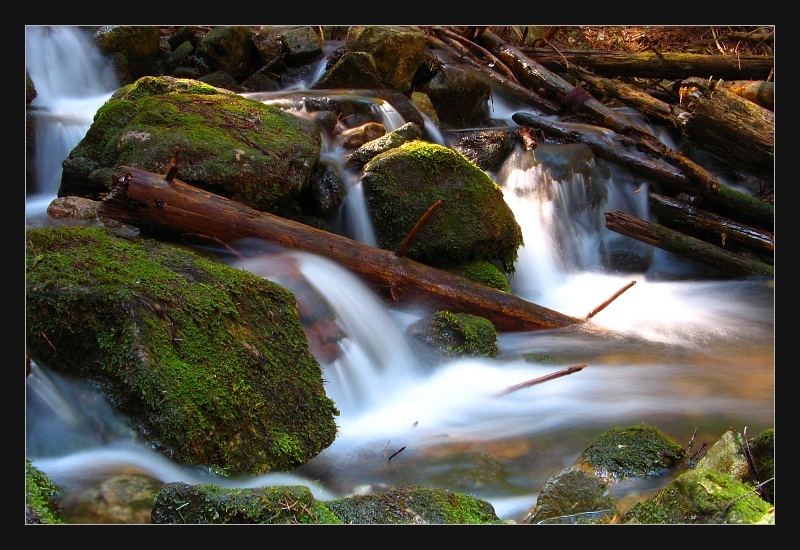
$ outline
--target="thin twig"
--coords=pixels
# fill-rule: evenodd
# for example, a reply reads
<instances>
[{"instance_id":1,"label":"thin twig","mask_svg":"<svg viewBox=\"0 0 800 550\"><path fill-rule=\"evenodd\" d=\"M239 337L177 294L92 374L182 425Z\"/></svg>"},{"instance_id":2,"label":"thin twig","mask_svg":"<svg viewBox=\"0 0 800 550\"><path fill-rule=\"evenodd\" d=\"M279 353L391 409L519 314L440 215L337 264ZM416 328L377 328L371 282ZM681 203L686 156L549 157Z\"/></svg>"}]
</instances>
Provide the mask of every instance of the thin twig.
<instances>
[{"instance_id":1,"label":"thin twig","mask_svg":"<svg viewBox=\"0 0 800 550\"><path fill-rule=\"evenodd\" d=\"M635 280L627 284L626 286L619 290L607 300L605 301L596 308L589 313L586 317L587 320L592 318L598 313L604 309L612 302L623 293L629 289L636 284Z\"/></svg>"},{"instance_id":2,"label":"thin twig","mask_svg":"<svg viewBox=\"0 0 800 550\"><path fill-rule=\"evenodd\" d=\"M396 257L402 257L410 246L411 242L433 213L441 206L442 202L441 200L437 200L420 218L406 237L401 245L395 253Z\"/></svg>"},{"instance_id":3,"label":"thin twig","mask_svg":"<svg viewBox=\"0 0 800 550\"><path fill-rule=\"evenodd\" d=\"M588 365L588 363L573 366L547 375L514 385L508 387L494 395L494 397L499 397L515 391L567 375L580 371Z\"/></svg>"}]
</instances>

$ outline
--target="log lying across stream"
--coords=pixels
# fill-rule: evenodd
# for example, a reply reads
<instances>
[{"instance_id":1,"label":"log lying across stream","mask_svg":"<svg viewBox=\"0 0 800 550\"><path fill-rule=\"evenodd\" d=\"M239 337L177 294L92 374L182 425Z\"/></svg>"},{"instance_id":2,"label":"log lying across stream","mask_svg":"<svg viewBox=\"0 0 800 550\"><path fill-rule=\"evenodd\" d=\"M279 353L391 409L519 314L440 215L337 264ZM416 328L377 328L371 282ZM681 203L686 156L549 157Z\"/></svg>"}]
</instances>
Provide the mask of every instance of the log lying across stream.
<instances>
[{"instance_id":1,"label":"log lying across stream","mask_svg":"<svg viewBox=\"0 0 800 550\"><path fill-rule=\"evenodd\" d=\"M260 238L285 247L317 254L329 258L357 274L383 298L400 306L424 307L478 315L489 320L502 332L529 331L557 328L583 323L585 319L571 317L524 300L514 295L426 265L389 251L369 246L342 236L250 208L242 204L199 189L174 178L168 180L163 176L132 167L121 167L125 174L105 198L99 210L101 216L136 226L145 231L206 243L210 240L230 244L248 237Z\"/></svg>"}]
</instances>

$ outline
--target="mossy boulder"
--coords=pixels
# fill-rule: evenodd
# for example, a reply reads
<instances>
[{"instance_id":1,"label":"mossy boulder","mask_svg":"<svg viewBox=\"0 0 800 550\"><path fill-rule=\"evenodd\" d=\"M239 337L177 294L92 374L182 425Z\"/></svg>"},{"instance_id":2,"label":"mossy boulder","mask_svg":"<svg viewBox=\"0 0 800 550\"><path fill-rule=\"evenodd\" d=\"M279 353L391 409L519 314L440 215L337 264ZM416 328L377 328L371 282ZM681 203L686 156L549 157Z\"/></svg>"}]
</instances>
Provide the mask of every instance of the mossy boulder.
<instances>
[{"instance_id":1,"label":"mossy boulder","mask_svg":"<svg viewBox=\"0 0 800 550\"><path fill-rule=\"evenodd\" d=\"M419 230L404 253L408 257L431 266L442 267L468 263L481 260L496 263L506 272L512 272L518 249L523 243L522 232L498 185L485 173L460 153L441 145L415 140L377 155L363 167L362 184L368 211L372 219L379 248L397 250L420 219L439 199L443 202Z\"/></svg>"},{"instance_id":2,"label":"mossy boulder","mask_svg":"<svg viewBox=\"0 0 800 550\"><path fill-rule=\"evenodd\" d=\"M195 80L169 77L145 77L119 89L98 110L90 129L64 162L59 196L74 195L96 199L116 184L122 165L163 174L179 148L177 177L187 183L242 203L256 209L290 217L299 211L299 198L302 191L313 179L321 148L321 132L316 124L280 109Z\"/></svg>"},{"instance_id":3,"label":"mossy boulder","mask_svg":"<svg viewBox=\"0 0 800 550\"><path fill-rule=\"evenodd\" d=\"M326 507L345 524L476 524L499 523L499 519L491 503L473 496L451 492L446 490L414 485L410 485L386 491L354 496L329 501L325 503Z\"/></svg>"},{"instance_id":4,"label":"mossy boulder","mask_svg":"<svg viewBox=\"0 0 800 550\"><path fill-rule=\"evenodd\" d=\"M218 263L180 247L98 227L70 227L26 229L26 351L37 363L62 374L91 381L102 391L117 412L127 417L142 439L173 461L184 464L201 464L223 475L250 474L291 470L308 461L335 441L337 408L324 391L321 367L313 355L299 319L295 298L287 289L251 273Z\"/></svg>"},{"instance_id":5,"label":"mossy boulder","mask_svg":"<svg viewBox=\"0 0 800 550\"><path fill-rule=\"evenodd\" d=\"M420 65L426 56L427 38L422 31L400 26L351 26L348 30L345 41L345 52L365 52L371 54L377 71L383 83L388 87L406 94L411 92L414 77Z\"/></svg>"},{"instance_id":6,"label":"mossy boulder","mask_svg":"<svg viewBox=\"0 0 800 550\"><path fill-rule=\"evenodd\" d=\"M759 497L750 485L740 482L729 474L705 468L697 468L685 472L648 499L637 502L624 517L624 524L758 524L769 512L771 505Z\"/></svg>"},{"instance_id":7,"label":"mossy boulder","mask_svg":"<svg viewBox=\"0 0 800 550\"><path fill-rule=\"evenodd\" d=\"M577 462L588 471L610 483L614 483L631 478L639 478L658 475L679 465L684 459L686 452L681 446L666 434L651 426L642 424L624 428L616 427L598 436L581 454Z\"/></svg>"},{"instance_id":8,"label":"mossy boulder","mask_svg":"<svg viewBox=\"0 0 800 550\"><path fill-rule=\"evenodd\" d=\"M291 485L287 486L248 488L223 488L217 485L190 485L180 482L166 483L155 495L151 519L152 524L321 524L342 523L323 504L316 501L308 487Z\"/></svg>"},{"instance_id":9,"label":"mossy boulder","mask_svg":"<svg viewBox=\"0 0 800 550\"><path fill-rule=\"evenodd\" d=\"M471 314L455 313L448 311L438 311L415 322L408 327L408 332L410 336L425 346L433 353L443 358L448 358L466 356L478 356L491 357L497 354L498 349L497 338L497 332L494 326L488 319Z\"/></svg>"},{"instance_id":10,"label":"mossy boulder","mask_svg":"<svg viewBox=\"0 0 800 550\"><path fill-rule=\"evenodd\" d=\"M536 503L522 521L526 524L551 523L578 523L582 520L593 522L602 517L614 515L616 508L616 500L608 484L600 478L595 476L577 465L563 470L549 479L541 490Z\"/></svg>"}]
</instances>

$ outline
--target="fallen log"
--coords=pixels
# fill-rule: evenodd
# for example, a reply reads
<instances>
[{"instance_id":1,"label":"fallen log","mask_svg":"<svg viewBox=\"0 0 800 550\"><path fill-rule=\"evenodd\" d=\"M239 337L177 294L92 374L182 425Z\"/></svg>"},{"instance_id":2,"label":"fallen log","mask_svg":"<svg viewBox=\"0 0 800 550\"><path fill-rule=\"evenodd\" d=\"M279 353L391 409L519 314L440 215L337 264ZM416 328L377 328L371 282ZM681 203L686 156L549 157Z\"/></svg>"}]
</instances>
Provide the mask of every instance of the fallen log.
<instances>
[{"instance_id":1,"label":"fallen log","mask_svg":"<svg viewBox=\"0 0 800 550\"><path fill-rule=\"evenodd\" d=\"M695 143L702 144L703 148L736 167L771 180L774 176L774 131L775 119L772 111L744 98L713 82L696 78L690 78L682 82L680 88L681 106L690 114L682 128L682 133Z\"/></svg>"},{"instance_id":2,"label":"fallen log","mask_svg":"<svg viewBox=\"0 0 800 550\"><path fill-rule=\"evenodd\" d=\"M389 251L369 246L354 240L251 208L239 203L194 187L177 179L167 181L163 176L136 168L122 166L123 175L103 200L98 212L100 216L133 225L144 231L195 241L214 241L228 244L247 237L260 238L288 248L302 250L329 258L358 275L384 299L400 306L419 306L481 316L491 321L500 332L531 331L571 326L585 321L524 300L514 295L426 265Z\"/></svg>"},{"instance_id":3,"label":"fallen log","mask_svg":"<svg viewBox=\"0 0 800 550\"><path fill-rule=\"evenodd\" d=\"M651 192L648 196L648 202L651 212L661 224L725 248L739 251L743 250L761 255L768 263L773 264L774 244L774 238L772 234L761 229L739 223L682 201Z\"/></svg>"},{"instance_id":4,"label":"fallen log","mask_svg":"<svg viewBox=\"0 0 800 550\"><path fill-rule=\"evenodd\" d=\"M758 55L711 55L684 53L622 52L560 50L556 52L540 48L520 48L526 55L553 72L564 72L571 65L582 67L598 75L611 78L630 77L677 80L693 77L709 78L729 80L767 80L774 66L774 57Z\"/></svg>"},{"instance_id":5,"label":"fallen log","mask_svg":"<svg viewBox=\"0 0 800 550\"><path fill-rule=\"evenodd\" d=\"M721 271L735 276L750 275L761 275L774 276L774 268L766 263L725 250L719 247L701 240L667 228L659 224L652 223L622 212L614 211L605 213L606 227L611 230L616 232L717 269Z\"/></svg>"}]
</instances>

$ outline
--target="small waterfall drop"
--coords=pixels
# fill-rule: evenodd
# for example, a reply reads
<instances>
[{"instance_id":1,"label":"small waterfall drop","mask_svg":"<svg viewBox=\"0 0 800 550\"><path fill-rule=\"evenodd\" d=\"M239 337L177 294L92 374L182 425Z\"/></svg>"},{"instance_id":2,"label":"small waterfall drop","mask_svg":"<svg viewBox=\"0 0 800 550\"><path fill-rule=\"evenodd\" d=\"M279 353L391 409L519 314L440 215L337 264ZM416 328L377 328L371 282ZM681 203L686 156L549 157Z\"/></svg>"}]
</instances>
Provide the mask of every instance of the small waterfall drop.
<instances>
[{"instance_id":1,"label":"small waterfall drop","mask_svg":"<svg viewBox=\"0 0 800 550\"><path fill-rule=\"evenodd\" d=\"M118 87L118 80L107 60L103 57L85 28L66 26L26 26L26 72L34 85L37 95L31 102L29 109L34 121L34 181L29 183L30 196L26 203L27 216L40 214L57 194L61 178L61 163L86 134L98 109Z\"/></svg>"}]
</instances>

